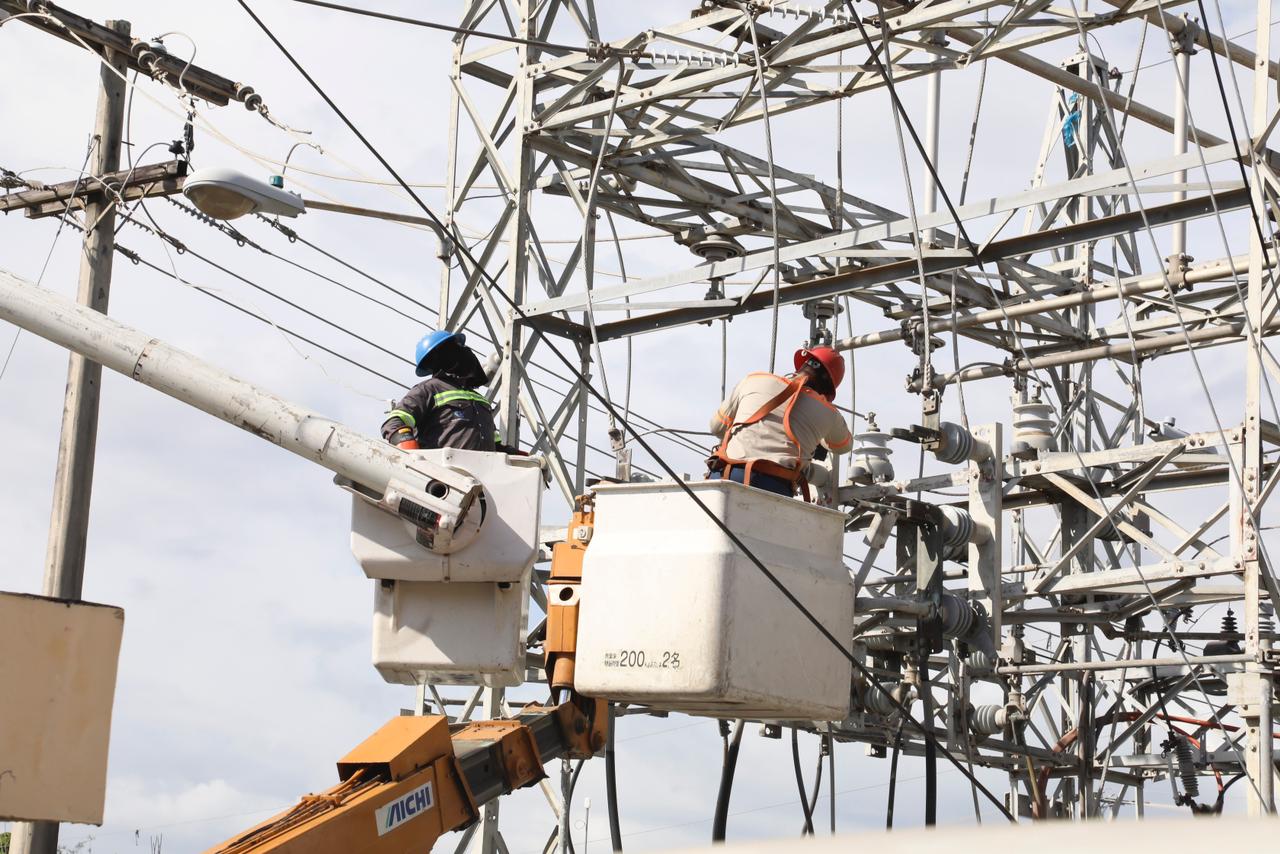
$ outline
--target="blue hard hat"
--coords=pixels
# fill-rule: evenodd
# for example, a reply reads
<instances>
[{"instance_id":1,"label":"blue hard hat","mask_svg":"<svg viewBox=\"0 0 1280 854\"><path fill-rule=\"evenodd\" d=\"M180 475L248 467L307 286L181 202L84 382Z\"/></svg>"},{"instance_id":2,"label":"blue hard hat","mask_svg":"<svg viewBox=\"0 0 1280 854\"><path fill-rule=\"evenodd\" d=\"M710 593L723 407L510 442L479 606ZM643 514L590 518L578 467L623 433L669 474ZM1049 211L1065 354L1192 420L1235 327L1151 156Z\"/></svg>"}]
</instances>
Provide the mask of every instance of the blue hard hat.
<instances>
[{"instance_id":1,"label":"blue hard hat","mask_svg":"<svg viewBox=\"0 0 1280 854\"><path fill-rule=\"evenodd\" d=\"M418 340L415 351L416 376L425 376L430 372L424 368L424 364L431 352L444 343L455 340L458 345L465 345L465 335L461 333L455 333L445 330L436 330L428 333Z\"/></svg>"}]
</instances>

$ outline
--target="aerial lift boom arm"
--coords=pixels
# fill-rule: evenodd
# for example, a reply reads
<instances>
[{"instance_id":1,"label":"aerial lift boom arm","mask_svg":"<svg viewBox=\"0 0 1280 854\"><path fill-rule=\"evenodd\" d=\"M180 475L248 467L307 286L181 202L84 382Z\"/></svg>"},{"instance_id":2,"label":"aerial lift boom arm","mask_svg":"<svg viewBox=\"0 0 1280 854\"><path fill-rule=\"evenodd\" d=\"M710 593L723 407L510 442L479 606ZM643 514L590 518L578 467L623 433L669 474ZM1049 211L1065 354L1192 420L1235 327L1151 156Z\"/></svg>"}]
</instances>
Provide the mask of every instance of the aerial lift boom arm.
<instances>
[{"instance_id":1,"label":"aerial lift boom arm","mask_svg":"<svg viewBox=\"0 0 1280 854\"><path fill-rule=\"evenodd\" d=\"M304 796L297 806L209 850L206 854L341 854L356 851L372 854L423 854L445 833L464 828L479 818L479 806L521 787L532 785L545 777L544 765L558 757L588 758L604 746L608 719L602 702L580 699L549 708L528 707L514 719L483 721L451 726L444 716L403 716L390 721L338 763L339 783L323 793Z\"/></svg>"},{"instance_id":2,"label":"aerial lift boom arm","mask_svg":"<svg viewBox=\"0 0 1280 854\"><path fill-rule=\"evenodd\" d=\"M229 374L208 362L6 271L0 269L0 318L96 361L103 366L179 400L331 470L356 486L386 511L401 516L424 531L433 551L448 553L452 534L479 499L482 485L466 474L413 457L377 438L373 438Z\"/></svg>"}]
</instances>

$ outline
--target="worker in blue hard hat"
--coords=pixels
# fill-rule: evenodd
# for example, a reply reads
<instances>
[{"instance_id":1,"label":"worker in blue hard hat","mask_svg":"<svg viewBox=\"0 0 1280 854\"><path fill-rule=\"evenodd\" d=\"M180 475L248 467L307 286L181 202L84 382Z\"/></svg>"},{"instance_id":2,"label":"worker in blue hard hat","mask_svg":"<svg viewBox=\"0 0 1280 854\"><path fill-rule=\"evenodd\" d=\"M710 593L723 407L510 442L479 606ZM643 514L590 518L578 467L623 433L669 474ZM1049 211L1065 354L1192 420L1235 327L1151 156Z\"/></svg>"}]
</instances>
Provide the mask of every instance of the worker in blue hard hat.
<instances>
[{"instance_id":1,"label":"worker in blue hard hat","mask_svg":"<svg viewBox=\"0 0 1280 854\"><path fill-rule=\"evenodd\" d=\"M464 334L440 330L426 333L417 343L415 353L416 375L427 379L413 387L388 413L380 431L385 439L405 450L449 447L467 450L512 452L499 442L494 420L492 403L475 389L486 383L486 373L476 355L466 346Z\"/></svg>"}]
</instances>

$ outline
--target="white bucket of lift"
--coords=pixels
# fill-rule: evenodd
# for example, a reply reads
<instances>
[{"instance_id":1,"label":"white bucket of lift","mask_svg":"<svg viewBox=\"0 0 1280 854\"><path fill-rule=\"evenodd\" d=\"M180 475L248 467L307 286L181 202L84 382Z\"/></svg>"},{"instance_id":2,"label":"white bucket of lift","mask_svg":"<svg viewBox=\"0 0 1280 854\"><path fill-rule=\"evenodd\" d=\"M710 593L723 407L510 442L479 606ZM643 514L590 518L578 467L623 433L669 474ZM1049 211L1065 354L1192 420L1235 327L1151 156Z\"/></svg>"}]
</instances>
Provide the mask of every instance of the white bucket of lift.
<instances>
[{"instance_id":1,"label":"white bucket of lift","mask_svg":"<svg viewBox=\"0 0 1280 854\"><path fill-rule=\"evenodd\" d=\"M482 684L496 687L521 685L524 673L529 574L519 581L496 583L375 581L372 656L373 665L387 682L405 684Z\"/></svg>"},{"instance_id":2,"label":"white bucket of lift","mask_svg":"<svg viewBox=\"0 0 1280 854\"><path fill-rule=\"evenodd\" d=\"M430 682L511 686L521 684L524 674L528 584L537 553L541 494L544 487L539 459L446 448L412 452L416 457L466 473L480 482L484 495L463 519L452 553L439 554L418 543L416 527L357 494L352 505L352 551L367 576L375 580L372 650L373 664L387 682L413 684Z\"/></svg>"},{"instance_id":3,"label":"white bucket of lift","mask_svg":"<svg viewBox=\"0 0 1280 854\"><path fill-rule=\"evenodd\" d=\"M602 486L596 490L594 531L584 559L575 684L583 694L686 713L770 720L836 720L846 717L850 704L851 665L676 484L669 482ZM844 514L723 480L687 484L834 636L851 645L855 590L842 558Z\"/></svg>"},{"instance_id":4,"label":"white bucket of lift","mask_svg":"<svg viewBox=\"0 0 1280 854\"><path fill-rule=\"evenodd\" d=\"M536 558L541 495L544 487L540 462L536 458L445 448L410 452L418 458L468 474L482 484L484 494L463 519L457 540L466 544L449 554L438 554L417 543L417 528L410 522L393 515L357 494L353 495L351 548L366 575L371 578L417 581L511 582L521 579Z\"/></svg>"}]
</instances>

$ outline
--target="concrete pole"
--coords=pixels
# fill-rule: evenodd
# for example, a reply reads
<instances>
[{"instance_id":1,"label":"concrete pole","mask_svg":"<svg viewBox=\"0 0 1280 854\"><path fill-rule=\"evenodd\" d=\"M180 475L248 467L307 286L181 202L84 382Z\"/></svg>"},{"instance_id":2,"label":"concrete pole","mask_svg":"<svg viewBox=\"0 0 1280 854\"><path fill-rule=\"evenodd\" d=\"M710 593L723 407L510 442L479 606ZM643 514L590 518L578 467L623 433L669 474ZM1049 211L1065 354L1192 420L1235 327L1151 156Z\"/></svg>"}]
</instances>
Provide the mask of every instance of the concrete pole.
<instances>
[{"instance_id":1,"label":"concrete pole","mask_svg":"<svg viewBox=\"0 0 1280 854\"><path fill-rule=\"evenodd\" d=\"M100 398L101 365L74 352L70 353L45 568L42 588L44 595L76 600L81 599ZM77 298L79 303L101 313L107 313L114 251L115 199L106 193L90 197L84 206L87 233L83 242ZM109 51L100 70L100 84L94 131L94 150L90 164L90 175L99 176L119 170L125 112L127 55ZM12 854L56 854L59 825L55 821L16 824L11 847ZM131 33L129 21L108 21L105 26L126 37Z\"/></svg>"}]
</instances>

